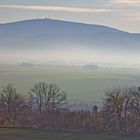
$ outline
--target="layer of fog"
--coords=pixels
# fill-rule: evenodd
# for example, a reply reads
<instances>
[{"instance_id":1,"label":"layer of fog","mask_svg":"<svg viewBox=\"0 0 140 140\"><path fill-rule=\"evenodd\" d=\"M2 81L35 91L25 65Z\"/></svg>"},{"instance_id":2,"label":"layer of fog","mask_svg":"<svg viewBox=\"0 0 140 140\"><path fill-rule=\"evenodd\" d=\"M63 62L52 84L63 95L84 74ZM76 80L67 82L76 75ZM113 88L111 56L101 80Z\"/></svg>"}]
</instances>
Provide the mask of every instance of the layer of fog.
<instances>
[{"instance_id":1,"label":"layer of fog","mask_svg":"<svg viewBox=\"0 0 140 140\"><path fill-rule=\"evenodd\" d=\"M96 63L109 63L121 65L129 65L140 64L140 57L139 53L133 53L115 52L101 51L93 49L75 48L58 48L60 49L55 48L52 49L44 49L24 50L1 50L0 53L0 63L19 63L26 62L30 63L39 64L55 63L69 65L82 65Z\"/></svg>"}]
</instances>

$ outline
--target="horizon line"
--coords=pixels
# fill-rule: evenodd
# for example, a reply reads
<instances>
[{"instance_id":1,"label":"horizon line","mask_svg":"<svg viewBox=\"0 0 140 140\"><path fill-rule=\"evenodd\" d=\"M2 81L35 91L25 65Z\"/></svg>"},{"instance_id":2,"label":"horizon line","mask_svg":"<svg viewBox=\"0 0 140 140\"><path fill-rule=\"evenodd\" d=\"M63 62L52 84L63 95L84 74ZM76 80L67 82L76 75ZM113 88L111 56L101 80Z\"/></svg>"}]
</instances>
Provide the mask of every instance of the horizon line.
<instances>
[{"instance_id":1,"label":"horizon line","mask_svg":"<svg viewBox=\"0 0 140 140\"><path fill-rule=\"evenodd\" d=\"M93 26L92 25L102 26L114 29L124 32L128 33L132 34L130 33L135 34L140 34L140 33L137 33L124 30L113 26L102 24L96 24L84 22L70 20L60 19L54 18L50 16L51 17L48 16L47 18L47 16L43 18L31 18L19 20L12 21L8 22L0 23L0 25L4 25L9 24L21 22L35 20L53 20L66 22L80 24L89 25Z\"/></svg>"}]
</instances>

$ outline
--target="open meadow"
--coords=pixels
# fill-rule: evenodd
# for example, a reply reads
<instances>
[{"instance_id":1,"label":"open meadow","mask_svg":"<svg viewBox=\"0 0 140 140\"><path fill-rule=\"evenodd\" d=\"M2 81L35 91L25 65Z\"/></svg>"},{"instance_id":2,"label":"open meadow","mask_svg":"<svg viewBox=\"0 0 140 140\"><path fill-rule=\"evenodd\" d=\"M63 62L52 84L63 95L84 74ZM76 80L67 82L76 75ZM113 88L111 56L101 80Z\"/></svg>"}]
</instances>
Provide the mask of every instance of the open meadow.
<instances>
[{"instance_id":1,"label":"open meadow","mask_svg":"<svg viewBox=\"0 0 140 140\"><path fill-rule=\"evenodd\" d=\"M139 140L140 138L140 136L121 136L103 135L86 134L76 133L66 132L54 131L50 131L38 129L22 129L4 128L0 128L0 140Z\"/></svg>"},{"instance_id":2,"label":"open meadow","mask_svg":"<svg viewBox=\"0 0 140 140\"><path fill-rule=\"evenodd\" d=\"M80 101L78 102L84 101L82 102L88 101L93 102L101 100L104 96L104 90L111 87L116 86L124 86L129 85L134 86L139 86L140 84L140 70L138 69L111 69L100 68L96 70L86 70L81 67L71 66L43 66L39 65L33 66L11 65L1 65L0 68L0 87L7 85L9 83L14 83L14 84L18 89L21 93L27 95L28 92L36 82L43 81L50 83L55 83L62 89L67 93L69 102L70 101L76 102Z\"/></svg>"}]
</instances>

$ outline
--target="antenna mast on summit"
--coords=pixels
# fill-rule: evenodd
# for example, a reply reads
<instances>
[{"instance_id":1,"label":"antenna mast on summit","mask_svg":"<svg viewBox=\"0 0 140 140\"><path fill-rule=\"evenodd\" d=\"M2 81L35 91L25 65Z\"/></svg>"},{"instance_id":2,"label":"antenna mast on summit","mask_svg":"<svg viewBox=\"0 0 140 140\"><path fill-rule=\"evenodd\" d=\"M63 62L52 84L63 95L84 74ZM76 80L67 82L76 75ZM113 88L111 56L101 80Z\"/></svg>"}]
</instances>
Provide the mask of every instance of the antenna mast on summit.
<instances>
[{"instance_id":1,"label":"antenna mast on summit","mask_svg":"<svg viewBox=\"0 0 140 140\"><path fill-rule=\"evenodd\" d=\"M48 19L51 19L51 16L49 16L44 18L47 20Z\"/></svg>"}]
</instances>

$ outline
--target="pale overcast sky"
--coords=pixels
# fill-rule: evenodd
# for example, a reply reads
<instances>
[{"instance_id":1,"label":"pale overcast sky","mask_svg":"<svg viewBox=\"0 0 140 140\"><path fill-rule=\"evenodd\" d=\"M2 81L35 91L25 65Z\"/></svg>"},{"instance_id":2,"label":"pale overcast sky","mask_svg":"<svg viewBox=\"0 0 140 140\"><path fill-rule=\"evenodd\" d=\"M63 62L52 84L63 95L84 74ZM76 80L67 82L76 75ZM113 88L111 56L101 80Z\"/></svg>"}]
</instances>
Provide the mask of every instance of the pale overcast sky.
<instances>
[{"instance_id":1,"label":"pale overcast sky","mask_svg":"<svg viewBox=\"0 0 140 140\"><path fill-rule=\"evenodd\" d=\"M4 23L22 20L28 19L41 18L50 17L54 19L68 20L70 21L81 22L85 23L98 24L110 26L131 32L139 32L140 34L140 0L0 0L0 23Z\"/></svg>"}]
</instances>

